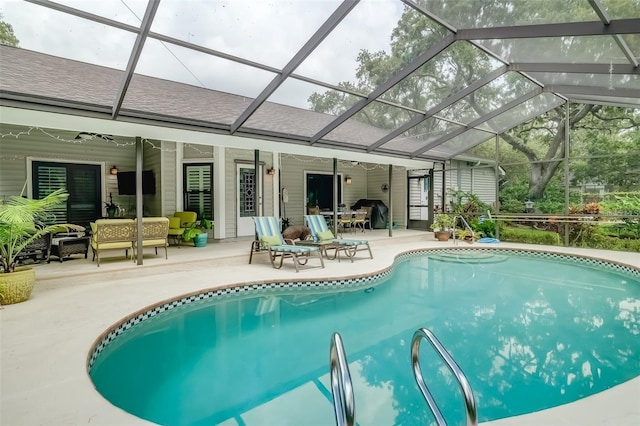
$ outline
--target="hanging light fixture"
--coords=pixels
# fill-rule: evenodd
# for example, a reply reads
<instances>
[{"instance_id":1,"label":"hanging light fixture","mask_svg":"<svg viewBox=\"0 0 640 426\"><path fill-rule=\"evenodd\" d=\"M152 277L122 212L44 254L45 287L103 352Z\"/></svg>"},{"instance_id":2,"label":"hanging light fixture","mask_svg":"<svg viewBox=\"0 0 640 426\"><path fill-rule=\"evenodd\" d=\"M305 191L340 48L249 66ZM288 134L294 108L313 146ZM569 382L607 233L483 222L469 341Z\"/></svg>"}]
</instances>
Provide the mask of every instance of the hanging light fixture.
<instances>
[{"instance_id":1,"label":"hanging light fixture","mask_svg":"<svg viewBox=\"0 0 640 426\"><path fill-rule=\"evenodd\" d=\"M116 165L113 165L111 169L110 170L110 174L113 175L117 175L118 173L118 167L117 169Z\"/></svg>"},{"instance_id":2,"label":"hanging light fixture","mask_svg":"<svg viewBox=\"0 0 640 426\"><path fill-rule=\"evenodd\" d=\"M349 185L352 183L352 179L351 176L347 175L345 178L345 182L348 186Z\"/></svg>"},{"instance_id":3,"label":"hanging light fixture","mask_svg":"<svg viewBox=\"0 0 640 426\"><path fill-rule=\"evenodd\" d=\"M267 169L267 175L271 175L271 176L275 175L275 171L276 172L274 168L273 167L269 167L271 168Z\"/></svg>"}]
</instances>

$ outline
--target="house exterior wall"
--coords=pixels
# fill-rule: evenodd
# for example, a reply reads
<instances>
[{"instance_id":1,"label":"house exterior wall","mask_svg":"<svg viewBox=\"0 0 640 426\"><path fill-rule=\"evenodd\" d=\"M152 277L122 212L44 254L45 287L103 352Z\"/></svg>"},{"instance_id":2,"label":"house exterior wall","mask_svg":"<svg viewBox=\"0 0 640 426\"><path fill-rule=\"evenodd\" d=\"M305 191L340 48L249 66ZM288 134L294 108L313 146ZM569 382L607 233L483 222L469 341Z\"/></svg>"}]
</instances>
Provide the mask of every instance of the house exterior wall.
<instances>
[{"instance_id":1,"label":"house exterior wall","mask_svg":"<svg viewBox=\"0 0 640 426\"><path fill-rule=\"evenodd\" d=\"M496 184L495 169L491 167L484 167L480 168L476 168L472 169L472 192L480 198L484 202L490 205L495 205L496 199Z\"/></svg>"},{"instance_id":2,"label":"house exterior wall","mask_svg":"<svg viewBox=\"0 0 640 426\"><path fill-rule=\"evenodd\" d=\"M27 159L32 157L43 160L75 163L102 164L104 172L104 189L102 197L106 202L109 193L113 193L114 202L124 207L128 215L135 214L135 198L131 196L119 196L117 189L117 177L109 174L111 166L116 165L120 171L135 171L135 146L133 138L117 138L114 143L97 138L91 140L75 140L76 132L50 130L44 133L40 130L2 124L0 128L3 134L19 134L18 138L6 137L0 139L0 196L19 194L27 179ZM333 170L333 159L282 153L274 159L273 152L260 150L260 160L263 167L261 177L263 192L263 215L273 215L280 200L278 193L281 188L287 188L289 202L280 205L280 217L290 219L290 224L302 224L306 209L305 190L307 173L312 172L332 174ZM145 141L143 166L144 170L153 170L156 180L157 194L144 196L145 208L144 214L157 216L171 214L181 206L182 164L194 162L211 162L216 170L215 148L209 146L167 141ZM388 165L339 160L338 165L343 195L342 202L349 207L361 198L381 200L389 206L389 192L382 191L381 185L388 182ZM223 238L232 238L236 236L237 163L254 164L254 151L249 149L217 148L224 160L224 191L218 186L220 194L214 193L214 203L224 203ZM473 168L464 161L451 161L446 176L448 192L459 189L475 193L485 202L491 204L495 201L494 169L490 167ZM392 185L393 199L393 219L401 229L407 225L407 169L395 165ZM442 187L442 174L437 169L434 175L435 205L440 204L438 196ZM280 176L270 176L264 172L273 165L279 170ZM351 177L352 184L346 185L343 178L347 175ZM279 180L280 188L275 183Z\"/></svg>"},{"instance_id":3,"label":"house exterior wall","mask_svg":"<svg viewBox=\"0 0 640 426\"><path fill-rule=\"evenodd\" d=\"M453 160L447 167L446 178L447 182L446 201L446 205L450 210L450 203L452 200L452 193L455 191L461 191L473 193L483 202L490 205L494 205L496 200L495 171L493 168L486 165L479 165L470 162ZM440 195L442 182L442 173L436 172L434 180L436 194ZM435 204L438 205L438 197L435 197Z\"/></svg>"},{"instance_id":4,"label":"house exterior wall","mask_svg":"<svg viewBox=\"0 0 640 426\"><path fill-rule=\"evenodd\" d=\"M333 159L303 156L299 155L293 156L283 154L281 158L281 188L287 188L289 200L280 215L289 219L291 225L300 225L304 223L304 215L306 211L307 202L305 198L306 184L306 173L333 173ZM349 207L362 198L367 198L368 177L366 169L358 165L353 165L349 162L343 162L339 161L337 170L340 175L342 188L342 203ZM345 184L344 179L348 175L353 179L350 185Z\"/></svg>"},{"instance_id":5,"label":"house exterior wall","mask_svg":"<svg viewBox=\"0 0 640 426\"><path fill-rule=\"evenodd\" d=\"M391 188L393 207L393 219L399 228L406 228L407 224L407 173L405 167L394 166L393 171ZM389 176L388 165L381 165L368 171L367 179L368 183L367 190L367 198L383 201L390 208L389 199L390 191L382 191L382 184L389 184Z\"/></svg>"},{"instance_id":6,"label":"house exterior wall","mask_svg":"<svg viewBox=\"0 0 640 426\"><path fill-rule=\"evenodd\" d=\"M118 196L117 177L109 174L109 170L114 164L122 171L135 170L135 145L123 145L121 140L118 144L97 138L90 140L74 140L77 133L63 132L57 132L53 130L45 130L48 135L39 130L33 129L27 133L23 133L17 138L7 137L0 139L0 196L19 195L26 181L32 186L31 177L27 175L28 171L27 162L29 158L45 161L52 161L81 164L102 164L104 171L103 179L105 190L102 196L103 201L107 201L109 193L113 193L113 201L117 204L127 207L130 203L129 196ZM1 134L24 132L25 128L21 127L16 129L10 126L0 125Z\"/></svg>"},{"instance_id":7,"label":"house exterior wall","mask_svg":"<svg viewBox=\"0 0 640 426\"><path fill-rule=\"evenodd\" d=\"M304 224L303 216L306 212L305 188L306 182L306 173L333 173L333 159L301 156L291 156L283 154L281 160L281 187L287 189L289 201L285 206L282 216L289 218L291 224L295 225ZM342 201L347 207L351 207L360 199L371 199L382 200L388 207L389 193L381 190L382 183L388 183L388 166L367 163L353 164L348 161L339 161L337 170L341 177L342 192L343 194ZM401 227L406 227L406 197L407 185L405 168L396 166L394 170L392 188L394 194L393 201L393 220ZM350 185L345 184L344 179L348 175L353 179Z\"/></svg>"}]
</instances>

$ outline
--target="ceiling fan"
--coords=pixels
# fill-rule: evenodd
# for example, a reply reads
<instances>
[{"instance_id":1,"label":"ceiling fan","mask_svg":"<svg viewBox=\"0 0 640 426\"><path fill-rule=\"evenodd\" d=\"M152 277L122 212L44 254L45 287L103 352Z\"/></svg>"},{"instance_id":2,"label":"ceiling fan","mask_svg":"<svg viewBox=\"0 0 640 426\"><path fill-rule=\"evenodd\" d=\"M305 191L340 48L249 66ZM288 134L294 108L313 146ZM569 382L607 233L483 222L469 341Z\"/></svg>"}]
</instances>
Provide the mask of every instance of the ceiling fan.
<instances>
[{"instance_id":1,"label":"ceiling fan","mask_svg":"<svg viewBox=\"0 0 640 426\"><path fill-rule=\"evenodd\" d=\"M97 138L102 139L108 141L113 141L113 136L111 135L100 134L96 133L86 132L81 132L74 138L77 139L81 139L88 140Z\"/></svg>"}]
</instances>

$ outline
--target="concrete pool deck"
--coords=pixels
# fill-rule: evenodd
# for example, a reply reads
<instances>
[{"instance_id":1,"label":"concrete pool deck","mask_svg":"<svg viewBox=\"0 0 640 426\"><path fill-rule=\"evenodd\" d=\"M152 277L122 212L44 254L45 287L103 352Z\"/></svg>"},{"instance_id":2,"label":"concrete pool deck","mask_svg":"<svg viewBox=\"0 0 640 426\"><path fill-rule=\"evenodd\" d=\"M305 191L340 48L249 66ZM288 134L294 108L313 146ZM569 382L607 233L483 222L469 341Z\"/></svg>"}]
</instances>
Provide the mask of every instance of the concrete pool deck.
<instances>
[{"instance_id":1,"label":"concrete pool deck","mask_svg":"<svg viewBox=\"0 0 640 426\"><path fill-rule=\"evenodd\" d=\"M186 293L233 284L259 281L345 277L367 274L389 267L398 253L415 249L455 247L452 243L436 242L432 233L394 229L394 237L389 238L386 230L375 230L364 235L370 240L375 259L371 260L361 253L355 262L325 261L326 268L304 268L297 274L289 260L281 270L273 269L265 256L254 257L254 264L247 265L251 238L211 243L205 248L170 247L168 261L161 251L157 257L148 249L142 267L124 260L119 253L107 253L99 268L89 259L76 258L62 262L35 265L37 280L31 299L19 304L3 306L0 310L0 425L51 425L74 424L119 425L151 424L113 406L95 391L86 369L87 355L98 336L111 326L132 313L154 304ZM536 413L487 423L497 425L517 424L522 425L640 425L640 377L608 390L573 403ZM514 244L510 243L469 245L461 242L457 247L518 248L574 254L600 258L640 268L640 254L632 253Z\"/></svg>"}]
</instances>

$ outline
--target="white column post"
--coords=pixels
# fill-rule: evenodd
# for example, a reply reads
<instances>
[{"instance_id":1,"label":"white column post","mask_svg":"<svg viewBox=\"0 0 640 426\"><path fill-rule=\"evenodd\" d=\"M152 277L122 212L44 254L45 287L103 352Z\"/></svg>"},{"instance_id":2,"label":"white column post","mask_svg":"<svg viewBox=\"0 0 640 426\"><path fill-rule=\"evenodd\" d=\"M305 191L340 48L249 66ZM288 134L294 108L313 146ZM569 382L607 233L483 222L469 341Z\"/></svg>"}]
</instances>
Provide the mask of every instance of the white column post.
<instances>
[{"instance_id":1,"label":"white column post","mask_svg":"<svg viewBox=\"0 0 640 426\"><path fill-rule=\"evenodd\" d=\"M226 152L224 147L214 146L214 195L213 199L214 207L214 219L215 223L214 230L214 239L222 239L226 238L225 193L225 176Z\"/></svg>"}]
</instances>

